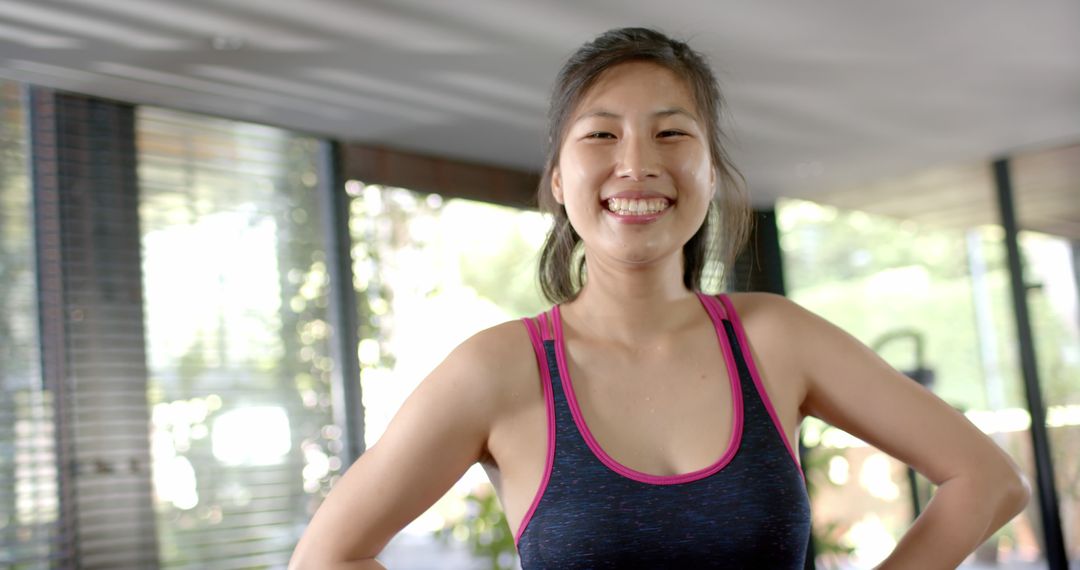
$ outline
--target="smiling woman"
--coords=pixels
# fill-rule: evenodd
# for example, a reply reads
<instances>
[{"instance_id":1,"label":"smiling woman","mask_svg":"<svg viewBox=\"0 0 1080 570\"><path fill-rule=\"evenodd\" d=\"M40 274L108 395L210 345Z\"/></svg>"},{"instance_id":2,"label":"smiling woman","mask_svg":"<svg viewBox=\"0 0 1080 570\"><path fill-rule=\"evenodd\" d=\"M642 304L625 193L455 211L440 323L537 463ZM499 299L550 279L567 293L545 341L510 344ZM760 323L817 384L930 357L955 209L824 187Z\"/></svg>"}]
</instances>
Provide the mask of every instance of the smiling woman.
<instances>
[{"instance_id":1,"label":"smiling woman","mask_svg":"<svg viewBox=\"0 0 1080 570\"><path fill-rule=\"evenodd\" d=\"M474 463L483 465L505 511L524 568L803 568L810 531L810 505L796 450L802 419L813 414L911 465L939 487L933 500L881 568L952 568L1027 503L1028 489L1012 460L958 412L898 372L847 333L783 297L758 293L712 295L704 292L720 260L726 269L744 244L748 227L745 195L719 141L720 92L705 59L684 44L648 28L612 29L579 49L560 72L552 98L549 150L538 198L555 219L540 260L542 289L554 307L534 317L495 325L460 344L409 396L382 436L338 482L313 519L293 558L296 568L379 568L376 557L399 530L430 506Z\"/></svg>"},{"instance_id":2,"label":"smiling woman","mask_svg":"<svg viewBox=\"0 0 1080 570\"><path fill-rule=\"evenodd\" d=\"M540 207L555 218L540 263L541 286L548 298L560 303L573 297L585 278L584 257L573 254L581 238L562 205L560 177L586 174L578 169L563 172L559 166L565 152L571 155L570 163L595 157L606 149L608 161L615 160L612 151L630 151L620 158L624 175L649 178L648 187L656 186L655 161L667 156L683 162L675 169L684 175L701 175L702 171L686 172L686 168L703 168L711 178L707 184L713 193L705 211L706 221L682 247L687 262L683 268L684 284L690 289L719 290L726 271L732 267L747 238L751 222L750 206L740 174L724 150L720 119L726 104L706 60L682 42L675 42L644 29L623 29L610 32L583 46L565 65L557 80L549 114L549 148L538 195ZM597 97L621 83L615 92L638 97L639 101L612 101L614 105L652 104L633 125L630 118L597 104ZM641 190L646 183L631 181L601 197L605 207L612 211L612 199L664 198L670 206L675 197ZM633 140L651 140L648 145L629 148L615 143L643 128L651 133ZM650 164L629 164L629 168L644 168L645 172L627 172L627 161L654 161ZM599 149L589 149L586 145L600 145ZM718 229L726 235L717 240ZM614 206L634 206L626 202Z\"/></svg>"},{"instance_id":3,"label":"smiling woman","mask_svg":"<svg viewBox=\"0 0 1080 570\"><path fill-rule=\"evenodd\" d=\"M612 256L643 264L661 255L680 264L682 260L670 253L681 250L697 232L710 230L702 225L715 191L716 171L712 168L705 122L697 118L698 114L690 110L698 107L684 81L670 69L650 62L627 62L601 74L576 107L580 110L571 116L550 174L551 195L563 208L553 211L555 218L567 217L571 228L585 245L585 254L593 271L602 269Z\"/></svg>"}]
</instances>

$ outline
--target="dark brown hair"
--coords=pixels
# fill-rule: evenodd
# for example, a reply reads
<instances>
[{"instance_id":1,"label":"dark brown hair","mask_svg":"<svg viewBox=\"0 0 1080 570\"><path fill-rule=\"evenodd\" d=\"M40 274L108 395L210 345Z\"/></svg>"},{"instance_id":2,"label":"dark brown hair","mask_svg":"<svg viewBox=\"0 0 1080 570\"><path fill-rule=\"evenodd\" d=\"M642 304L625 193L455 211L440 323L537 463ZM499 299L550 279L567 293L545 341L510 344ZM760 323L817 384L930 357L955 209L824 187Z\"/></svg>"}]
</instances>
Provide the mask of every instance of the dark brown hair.
<instances>
[{"instance_id":1,"label":"dark brown hair","mask_svg":"<svg viewBox=\"0 0 1080 570\"><path fill-rule=\"evenodd\" d=\"M721 143L723 136L718 122L724 103L717 81L705 58L683 42L672 39L655 30L644 28L622 28L608 31L580 47L567 61L559 73L553 90L548 117L549 129L547 158L538 191L540 209L553 215L553 223L545 242L539 261L539 279L543 294L552 303L566 302L576 297L585 279L585 259L579 247L581 239L570 223L564 207L556 202L551 191L552 173L560 158L560 150L568 120L582 98L604 72L619 64L634 61L652 62L667 68L685 81L693 94L699 116L703 117L711 161L720 186L701 227L683 247L684 264L683 281L688 290L700 291L704 282L710 288L719 288L748 237L752 218L742 176L730 161ZM716 261L723 262L724 271L716 276Z\"/></svg>"}]
</instances>

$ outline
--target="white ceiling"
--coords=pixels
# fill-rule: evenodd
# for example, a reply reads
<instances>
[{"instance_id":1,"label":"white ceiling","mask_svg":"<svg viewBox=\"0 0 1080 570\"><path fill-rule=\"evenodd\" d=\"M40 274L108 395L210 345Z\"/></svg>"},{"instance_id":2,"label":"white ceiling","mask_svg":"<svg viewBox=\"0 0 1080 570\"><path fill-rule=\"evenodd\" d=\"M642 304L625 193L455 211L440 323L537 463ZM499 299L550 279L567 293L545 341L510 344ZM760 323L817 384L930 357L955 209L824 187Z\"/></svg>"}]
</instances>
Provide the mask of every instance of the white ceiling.
<instances>
[{"instance_id":1,"label":"white ceiling","mask_svg":"<svg viewBox=\"0 0 1080 570\"><path fill-rule=\"evenodd\" d=\"M664 2L537 0L385 0L0 0L0 77L139 103L148 103L267 123L343 139L530 171L540 169L546 96L561 62L580 44L608 28L626 25L652 25L683 39L710 57L726 91L732 154L747 178L755 203L766 205L778 196L811 197L951 165L974 165L1016 151L1080 142L1080 4L1074 0L1030 2L971 0L862 3L831 0L775 2L668 0Z\"/></svg>"}]
</instances>

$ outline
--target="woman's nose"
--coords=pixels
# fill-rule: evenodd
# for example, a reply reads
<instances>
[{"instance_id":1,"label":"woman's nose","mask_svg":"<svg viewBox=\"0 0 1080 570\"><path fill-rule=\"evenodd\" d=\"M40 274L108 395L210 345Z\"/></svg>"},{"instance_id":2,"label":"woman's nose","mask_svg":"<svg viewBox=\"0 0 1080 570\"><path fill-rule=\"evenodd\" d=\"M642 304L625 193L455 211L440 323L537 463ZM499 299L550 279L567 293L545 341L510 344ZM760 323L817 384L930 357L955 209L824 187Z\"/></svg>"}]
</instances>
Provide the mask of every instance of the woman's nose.
<instances>
[{"instance_id":1,"label":"woman's nose","mask_svg":"<svg viewBox=\"0 0 1080 570\"><path fill-rule=\"evenodd\" d=\"M651 141L643 137L627 136L620 143L620 150L616 167L616 173L618 177L634 180L643 180L647 178L659 176L658 154Z\"/></svg>"}]
</instances>

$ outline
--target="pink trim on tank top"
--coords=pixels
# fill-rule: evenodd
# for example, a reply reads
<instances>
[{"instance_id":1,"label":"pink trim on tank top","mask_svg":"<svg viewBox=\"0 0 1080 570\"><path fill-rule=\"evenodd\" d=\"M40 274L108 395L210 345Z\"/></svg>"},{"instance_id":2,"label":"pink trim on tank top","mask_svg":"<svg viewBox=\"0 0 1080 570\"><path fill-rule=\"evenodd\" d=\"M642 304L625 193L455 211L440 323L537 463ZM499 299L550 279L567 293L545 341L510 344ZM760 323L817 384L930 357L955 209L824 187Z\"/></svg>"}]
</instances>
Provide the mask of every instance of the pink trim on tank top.
<instances>
[{"instance_id":1,"label":"pink trim on tank top","mask_svg":"<svg viewBox=\"0 0 1080 570\"><path fill-rule=\"evenodd\" d=\"M554 458L556 436L553 390L542 337L532 319L522 319L526 327L536 355L539 368L545 402L548 428L547 457L542 479L530 507L524 515L514 536L515 549L521 536L532 517L547 487L552 470Z\"/></svg>"},{"instance_id":2,"label":"pink trim on tank top","mask_svg":"<svg viewBox=\"0 0 1080 570\"><path fill-rule=\"evenodd\" d=\"M720 293L719 299L723 304L732 323L745 361L760 397L764 404L781 439L800 472L805 480L805 474L802 470L796 455L785 433L774 406L766 390L757 368L742 324L728 296Z\"/></svg>"},{"instance_id":3,"label":"pink trim on tank top","mask_svg":"<svg viewBox=\"0 0 1080 570\"><path fill-rule=\"evenodd\" d=\"M668 485L692 482L714 474L730 463L738 450L741 440L743 428L743 407L741 386L737 368L716 308L711 306L704 295L698 294L699 299L712 321L727 366L733 406L732 429L726 452L712 465L689 473L667 476L654 475L638 471L623 465L607 454L602 448L592 434L585 421L576 397L566 361L560 309L558 305L552 307L556 354L562 386L574 420L579 432L594 455L606 466L613 471L627 478L644 483L658 485Z\"/></svg>"}]
</instances>

